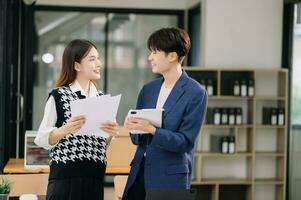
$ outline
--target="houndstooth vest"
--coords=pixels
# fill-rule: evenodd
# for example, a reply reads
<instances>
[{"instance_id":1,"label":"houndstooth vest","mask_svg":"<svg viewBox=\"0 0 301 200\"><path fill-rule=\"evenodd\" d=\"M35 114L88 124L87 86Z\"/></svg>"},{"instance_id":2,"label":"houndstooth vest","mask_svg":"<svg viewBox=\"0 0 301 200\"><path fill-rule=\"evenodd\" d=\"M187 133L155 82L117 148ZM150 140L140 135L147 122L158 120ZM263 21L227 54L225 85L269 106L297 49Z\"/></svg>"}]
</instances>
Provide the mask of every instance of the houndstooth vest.
<instances>
[{"instance_id":1,"label":"houndstooth vest","mask_svg":"<svg viewBox=\"0 0 301 200\"><path fill-rule=\"evenodd\" d=\"M106 139L102 137L90 135L75 135L71 133L62 138L50 151L50 179L77 177L103 177L105 171L107 159L106 158ZM67 123L67 121L71 116L70 101L84 98L86 97L81 95L80 91L76 92L72 92L71 88L65 86L54 89L50 94L54 97L56 105L57 117L56 127L60 127ZM100 91L98 95L99 96L103 94Z\"/></svg>"}]
</instances>

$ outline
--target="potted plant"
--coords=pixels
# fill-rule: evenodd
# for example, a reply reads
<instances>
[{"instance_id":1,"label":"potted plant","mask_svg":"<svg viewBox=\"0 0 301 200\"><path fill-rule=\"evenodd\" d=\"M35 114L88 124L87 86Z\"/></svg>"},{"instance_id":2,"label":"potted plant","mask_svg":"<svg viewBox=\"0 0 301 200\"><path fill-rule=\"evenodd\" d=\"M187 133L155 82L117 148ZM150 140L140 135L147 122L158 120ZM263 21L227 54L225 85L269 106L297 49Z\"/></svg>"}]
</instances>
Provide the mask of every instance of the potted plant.
<instances>
[{"instance_id":1,"label":"potted plant","mask_svg":"<svg viewBox=\"0 0 301 200\"><path fill-rule=\"evenodd\" d=\"M12 183L6 178L1 178L0 185L0 200L7 200L9 199L9 195L12 185Z\"/></svg>"}]
</instances>

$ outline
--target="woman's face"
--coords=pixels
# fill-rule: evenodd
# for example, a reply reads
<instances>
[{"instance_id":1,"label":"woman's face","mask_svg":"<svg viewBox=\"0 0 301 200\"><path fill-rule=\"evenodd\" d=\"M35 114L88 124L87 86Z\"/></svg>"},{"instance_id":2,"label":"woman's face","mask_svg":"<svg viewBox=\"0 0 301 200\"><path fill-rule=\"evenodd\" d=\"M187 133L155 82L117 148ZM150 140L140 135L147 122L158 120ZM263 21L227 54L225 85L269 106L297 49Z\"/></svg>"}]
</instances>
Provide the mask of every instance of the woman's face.
<instances>
[{"instance_id":1,"label":"woman's face","mask_svg":"<svg viewBox=\"0 0 301 200\"><path fill-rule=\"evenodd\" d=\"M83 58L80 63L76 62L75 65L75 69L77 72L77 76L88 80L96 80L100 78L100 69L102 64L99 58L99 55L97 51L94 47L92 47L86 57Z\"/></svg>"}]
</instances>

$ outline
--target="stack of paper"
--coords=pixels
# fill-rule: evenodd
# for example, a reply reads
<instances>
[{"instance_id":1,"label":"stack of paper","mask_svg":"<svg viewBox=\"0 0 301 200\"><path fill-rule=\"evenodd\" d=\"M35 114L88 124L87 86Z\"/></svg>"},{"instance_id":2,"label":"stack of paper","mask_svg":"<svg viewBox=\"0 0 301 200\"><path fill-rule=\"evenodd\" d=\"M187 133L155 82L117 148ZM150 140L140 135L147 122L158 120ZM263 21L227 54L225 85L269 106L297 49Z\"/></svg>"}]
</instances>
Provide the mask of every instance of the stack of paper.
<instances>
[{"instance_id":1,"label":"stack of paper","mask_svg":"<svg viewBox=\"0 0 301 200\"><path fill-rule=\"evenodd\" d=\"M71 110L71 117L75 116L84 115L86 120L85 123L78 132L73 134L88 135L93 135L105 137L109 135L100 129L102 123L109 121L116 121L117 112L120 103L121 95L113 96L107 95L103 95L99 97L90 97L83 99L75 100L70 102Z\"/></svg>"}]
</instances>

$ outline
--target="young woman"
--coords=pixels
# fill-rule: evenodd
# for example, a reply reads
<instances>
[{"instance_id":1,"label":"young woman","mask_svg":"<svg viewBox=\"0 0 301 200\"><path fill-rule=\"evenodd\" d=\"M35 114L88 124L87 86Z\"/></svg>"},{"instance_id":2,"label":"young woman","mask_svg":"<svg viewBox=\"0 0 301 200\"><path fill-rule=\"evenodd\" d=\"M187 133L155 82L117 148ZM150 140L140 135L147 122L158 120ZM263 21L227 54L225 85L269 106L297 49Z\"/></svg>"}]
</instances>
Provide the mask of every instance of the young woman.
<instances>
[{"instance_id":1,"label":"young woman","mask_svg":"<svg viewBox=\"0 0 301 200\"><path fill-rule=\"evenodd\" d=\"M76 39L70 42L64 50L62 61L62 70L56 84L57 88L53 89L49 95L45 108L44 116L35 139L36 144L50 150L50 171L46 200L80 200L84 199L95 200L103 200L103 184L106 166L106 149L113 136L118 133L118 124L114 122L108 122L100 124L100 128L110 136L106 138L90 135L74 135L73 133L78 131L85 122L85 116L77 116L71 117L70 103L72 100L81 99L87 97L93 97L103 95L96 87L95 80L100 79L100 72L101 64L97 50L95 45L89 41ZM102 111L95 108L96 113Z\"/></svg>"}]
</instances>

